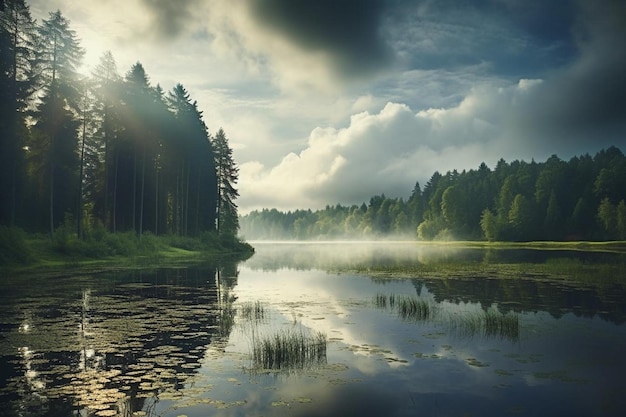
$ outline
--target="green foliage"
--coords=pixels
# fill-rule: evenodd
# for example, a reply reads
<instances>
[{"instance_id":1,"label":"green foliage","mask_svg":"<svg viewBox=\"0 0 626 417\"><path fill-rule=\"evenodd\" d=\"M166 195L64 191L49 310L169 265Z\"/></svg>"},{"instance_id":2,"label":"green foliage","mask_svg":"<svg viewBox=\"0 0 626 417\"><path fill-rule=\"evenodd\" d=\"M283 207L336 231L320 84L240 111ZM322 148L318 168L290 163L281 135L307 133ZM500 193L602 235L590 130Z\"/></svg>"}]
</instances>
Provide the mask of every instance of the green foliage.
<instances>
[{"instance_id":1,"label":"green foliage","mask_svg":"<svg viewBox=\"0 0 626 417\"><path fill-rule=\"evenodd\" d=\"M0 225L0 265L21 264L25 264L32 260L33 255L26 242L26 236L24 232L17 228L11 228Z\"/></svg>"},{"instance_id":2,"label":"green foliage","mask_svg":"<svg viewBox=\"0 0 626 417\"><path fill-rule=\"evenodd\" d=\"M52 12L38 24L32 19L28 5L22 0L8 2L0 13L0 199L0 225L17 225L34 232L48 231L54 240L54 251L74 256L98 256L148 254L158 250L154 235L176 235L182 237L174 241L177 247L193 249L203 248L196 240L185 238L216 230L217 213L224 233L237 235L238 223L235 200L238 194L234 187L238 172L223 130L218 131L215 150L201 112L182 84L177 84L167 96L159 85L153 86L142 64L137 61L122 78L111 52L105 52L90 78L77 73L85 52L68 19L59 11ZM63 217L66 212L77 219L76 225ZM220 186L217 181L216 161L220 162ZM237 246L235 240L225 242L224 246ZM80 238L73 236L75 228Z\"/></svg>"},{"instance_id":3,"label":"green foliage","mask_svg":"<svg viewBox=\"0 0 626 417\"><path fill-rule=\"evenodd\" d=\"M529 240L532 235L533 223L533 213L531 203L526 197L521 194L517 194L514 199L508 215L508 222L513 232L514 240Z\"/></svg>"},{"instance_id":4,"label":"green foliage","mask_svg":"<svg viewBox=\"0 0 626 417\"><path fill-rule=\"evenodd\" d=\"M308 239L417 238L421 240L477 239L518 241L541 240L583 240L624 238L626 225L619 202L626 199L626 186L622 186L626 177L626 158L618 148L612 147L597 153L595 157L584 155L565 162L554 155L543 163L500 160L492 172L483 162L477 170L448 172L444 175L435 172L422 190L418 183L414 188L408 201L383 195L371 197L369 204L348 206L334 205L318 211L300 210L284 213L270 208L251 212L240 219L242 234L251 239Z\"/></svg>"},{"instance_id":5,"label":"green foliage","mask_svg":"<svg viewBox=\"0 0 626 417\"><path fill-rule=\"evenodd\" d=\"M485 238L489 241L494 241L497 239L499 232L498 220L496 216L487 208L485 208L482 213L481 218L480 225L483 232Z\"/></svg>"},{"instance_id":6,"label":"green foliage","mask_svg":"<svg viewBox=\"0 0 626 417\"><path fill-rule=\"evenodd\" d=\"M259 336L253 334L251 345L251 354L254 368L262 370L292 370L303 369L315 365L326 363L327 338L326 333L316 332L311 335L305 334L301 329L299 332L291 331L279 331L274 334L265 336Z\"/></svg>"}]
</instances>

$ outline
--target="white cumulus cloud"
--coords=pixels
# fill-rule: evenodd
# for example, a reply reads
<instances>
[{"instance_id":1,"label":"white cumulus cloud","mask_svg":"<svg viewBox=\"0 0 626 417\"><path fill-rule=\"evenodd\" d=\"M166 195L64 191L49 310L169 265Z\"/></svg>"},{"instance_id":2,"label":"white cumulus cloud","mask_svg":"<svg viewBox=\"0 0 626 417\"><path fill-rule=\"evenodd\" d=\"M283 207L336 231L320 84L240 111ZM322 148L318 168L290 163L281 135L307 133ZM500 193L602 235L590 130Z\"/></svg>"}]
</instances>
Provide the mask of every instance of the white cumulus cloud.
<instances>
[{"instance_id":1,"label":"white cumulus cloud","mask_svg":"<svg viewBox=\"0 0 626 417\"><path fill-rule=\"evenodd\" d=\"M256 161L242 164L240 173L241 203L242 208L276 207L281 209L316 208L335 203L356 204L369 200L371 196L383 193L390 196L407 196L418 179L423 184L435 170L441 171L476 168L483 160L492 166L501 156L509 154L520 155L521 149L516 149L516 135L515 126L516 114L525 112L529 96L541 83L535 80L523 80L506 88L486 87L476 88L456 106L438 109L429 109L416 112L405 104L389 102L377 113L361 112L352 116L347 128L317 127L310 133L306 149L298 153L291 153L275 166L267 167Z\"/></svg>"}]
</instances>

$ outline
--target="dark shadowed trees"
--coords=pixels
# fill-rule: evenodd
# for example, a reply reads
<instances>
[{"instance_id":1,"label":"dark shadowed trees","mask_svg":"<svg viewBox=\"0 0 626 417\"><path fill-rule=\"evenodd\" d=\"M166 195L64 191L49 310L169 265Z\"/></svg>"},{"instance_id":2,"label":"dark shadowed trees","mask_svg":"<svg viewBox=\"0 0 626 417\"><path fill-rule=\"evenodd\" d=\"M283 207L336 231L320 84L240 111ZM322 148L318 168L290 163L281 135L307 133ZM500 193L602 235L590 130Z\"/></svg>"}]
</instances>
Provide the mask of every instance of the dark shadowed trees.
<instances>
[{"instance_id":1,"label":"dark shadowed trees","mask_svg":"<svg viewBox=\"0 0 626 417\"><path fill-rule=\"evenodd\" d=\"M37 78L33 72L37 34L37 27L31 16L29 6L22 0L5 0L0 11L0 202L0 224L14 226L18 203L26 185L26 172L24 151L27 141L26 111L37 86Z\"/></svg>"},{"instance_id":2,"label":"dark shadowed trees","mask_svg":"<svg viewBox=\"0 0 626 417\"><path fill-rule=\"evenodd\" d=\"M142 64L137 61L123 78L119 76L113 54L105 52L89 77L77 74L84 52L69 22L60 11L53 12L38 25L31 18L29 9L23 0L3 0L0 14L0 224L14 225L41 232L47 230L54 239L55 229L63 224L65 232L75 229L81 238L90 239L94 230L135 231L140 239L143 233L193 235L219 230L225 235L238 233L238 220L236 207L238 171L224 132L220 130L213 143L198 105L180 83L167 96L159 85L153 86ZM220 182L218 187L216 162L220 164ZM214 150L214 142L219 148L219 155Z\"/></svg>"},{"instance_id":3,"label":"dark shadowed trees","mask_svg":"<svg viewBox=\"0 0 626 417\"><path fill-rule=\"evenodd\" d=\"M49 20L44 20L40 28L36 52L36 66L38 74L41 78L43 87L42 97L35 113L35 133L32 144L34 171L39 173L39 178L45 178L48 195L48 211L50 234L54 237L54 230L63 220L67 212L75 216L77 204L78 167L77 148L78 143L77 132L78 126L77 115L80 92L76 70L84 53L74 31L70 28L69 21L58 11L50 14Z\"/></svg>"},{"instance_id":4,"label":"dark shadowed trees","mask_svg":"<svg viewBox=\"0 0 626 417\"><path fill-rule=\"evenodd\" d=\"M198 109L197 102L191 100L188 91L179 83L168 95L168 104L176 119L176 136L175 143L171 143L170 162L170 170L176 180L175 193L171 196L174 209L175 233L187 235L196 235L201 232L215 229L215 223L218 198L216 194L218 187L218 180L216 174L216 161L217 155L211 142L207 127L202 118L202 112Z\"/></svg>"},{"instance_id":5,"label":"dark shadowed trees","mask_svg":"<svg viewBox=\"0 0 626 417\"><path fill-rule=\"evenodd\" d=\"M234 201L239 195L235 187L238 180L238 174L239 170L234 161L232 155L232 150L229 145L224 131L220 128L213 138L213 147L215 154L215 162L217 177L217 228L218 234L227 234L236 235L239 228L239 224L237 210L237 206Z\"/></svg>"}]
</instances>

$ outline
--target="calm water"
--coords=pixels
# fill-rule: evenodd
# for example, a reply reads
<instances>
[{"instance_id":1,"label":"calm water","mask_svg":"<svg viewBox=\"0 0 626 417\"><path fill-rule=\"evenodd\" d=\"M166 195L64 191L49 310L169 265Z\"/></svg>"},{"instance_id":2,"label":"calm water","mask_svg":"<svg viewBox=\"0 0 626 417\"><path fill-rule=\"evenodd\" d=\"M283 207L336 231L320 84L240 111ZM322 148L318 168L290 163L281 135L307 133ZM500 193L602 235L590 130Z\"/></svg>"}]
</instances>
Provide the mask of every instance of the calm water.
<instances>
[{"instance_id":1,"label":"calm water","mask_svg":"<svg viewBox=\"0 0 626 417\"><path fill-rule=\"evenodd\" d=\"M256 244L256 255L244 262L187 268L131 271L67 277L3 277L0 290L0 416L284 416L539 416L626 416L626 283L626 261L623 255L564 252L462 250L387 243L371 245L351 244ZM268 369L252 355L261 340L291 335L307 342L320 333L327 341L301 360L287 361ZM445 268L460 264L469 265L448 275ZM555 265L568 272L551 277ZM576 270L586 270L589 276L579 277ZM523 272L511 274L511 264ZM415 268L421 265L433 274ZM575 283L567 274L577 275Z\"/></svg>"}]
</instances>

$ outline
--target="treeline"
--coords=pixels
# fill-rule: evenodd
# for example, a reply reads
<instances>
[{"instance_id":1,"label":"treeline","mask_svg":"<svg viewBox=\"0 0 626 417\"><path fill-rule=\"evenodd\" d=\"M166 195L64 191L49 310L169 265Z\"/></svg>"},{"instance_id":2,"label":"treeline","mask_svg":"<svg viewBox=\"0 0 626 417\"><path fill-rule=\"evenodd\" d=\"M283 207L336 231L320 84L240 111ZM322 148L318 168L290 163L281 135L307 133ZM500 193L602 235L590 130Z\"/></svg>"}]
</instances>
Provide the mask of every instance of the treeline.
<instances>
[{"instance_id":1,"label":"treeline","mask_svg":"<svg viewBox=\"0 0 626 417\"><path fill-rule=\"evenodd\" d=\"M367 204L349 206L335 205L318 211L302 210L287 212L266 209L249 213L240 219L242 235L249 239L302 239L379 238L390 237L427 240L451 240L455 239L513 241L546 240L626 240L626 158L620 149L612 147L591 156L587 154L564 161L554 155L543 163L519 161L508 163L501 159L492 171L484 162L476 170L447 172L444 176L436 171L423 188L417 182L408 200L375 195Z\"/></svg>"},{"instance_id":2,"label":"treeline","mask_svg":"<svg viewBox=\"0 0 626 417\"><path fill-rule=\"evenodd\" d=\"M210 135L197 104L180 83L167 93L158 85L153 85L141 63L137 62L121 77L112 53L106 52L89 77L78 73L84 51L75 32L60 11L53 12L39 24L32 19L29 7L23 0L4 0L0 5L0 225L20 227L31 232L49 232L52 237L61 225L74 224L80 237L96 226L110 232L133 231L140 236L144 233L196 236L205 231L236 235L238 228L236 181L238 173L226 135L221 129L214 135Z\"/></svg>"}]
</instances>

